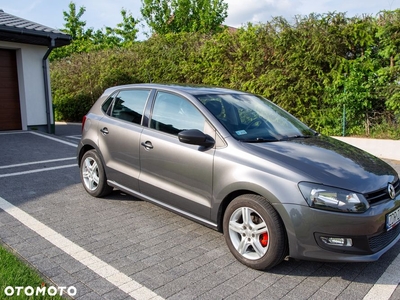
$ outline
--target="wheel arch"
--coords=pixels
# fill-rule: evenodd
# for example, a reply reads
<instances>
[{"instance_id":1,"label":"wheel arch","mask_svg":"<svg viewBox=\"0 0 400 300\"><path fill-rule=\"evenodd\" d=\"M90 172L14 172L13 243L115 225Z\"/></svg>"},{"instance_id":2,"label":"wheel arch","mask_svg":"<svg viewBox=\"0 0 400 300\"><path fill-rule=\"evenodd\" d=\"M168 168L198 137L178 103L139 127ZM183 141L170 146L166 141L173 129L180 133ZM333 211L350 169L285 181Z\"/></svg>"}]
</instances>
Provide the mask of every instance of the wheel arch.
<instances>
[{"instance_id":1,"label":"wheel arch","mask_svg":"<svg viewBox=\"0 0 400 300\"><path fill-rule=\"evenodd\" d=\"M101 160L104 166L104 160L102 154L98 148L97 145L88 140L89 141L82 141L82 145L79 147L77 156L78 164L80 167L81 160L85 153L91 150L96 150L97 153Z\"/></svg>"},{"instance_id":2,"label":"wheel arch","mask_svg":"<svg viewBox=\"0 0 400 300\"><path fill-rule=\"evenodd\" d=\"M280 204L280 203L273 194L269 193L261 193L253 189L238 189L233 191L232 191L223 198L219 205L217 215L217 225L218 231L223 232L222 225L224 216L226 209L231 202L236 198L242 195L247 194L251 194L260 196L266 199L273 207L276 211L278 215L281 219L285 227L285 232L287 225L286 220L288 220L288 216L285 216L286 212L284 208Z\"/></svg>"},{"instance_id":3,"label":"wheel arch","mask_svg":"<svg viewBox=\"0 0 400 300\"><path fill-rule=\"evenodd\" d=\"M217 220L218 231L223 232L223 218L226 210L229 204L236 198L242 195L247 194L254 194L258 195L259 194L252 191L243 189L239 190L233 191L227 195L225 197L220 204L218 209Z\"/></svg>"},{"instance_id":4,"label":"wheel arch","mask_svg":"<svg viewBox=\"0 0 400 300\"><path fill-rule=\"evenodd\" d=\"M83 155L90 150L95 149L93 146L87 144L85 145L84 146L80 148L78 155L78 165L80 165Z\"/></svg>"}]
</instances>

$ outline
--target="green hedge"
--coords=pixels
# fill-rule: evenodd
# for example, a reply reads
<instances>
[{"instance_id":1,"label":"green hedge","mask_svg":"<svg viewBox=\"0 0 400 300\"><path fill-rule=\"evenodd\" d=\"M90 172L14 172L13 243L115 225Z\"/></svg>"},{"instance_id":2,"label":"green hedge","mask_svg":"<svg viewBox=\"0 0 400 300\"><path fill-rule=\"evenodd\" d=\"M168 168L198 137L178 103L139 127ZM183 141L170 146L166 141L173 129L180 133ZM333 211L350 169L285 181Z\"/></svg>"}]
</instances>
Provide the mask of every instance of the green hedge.
<instances>
[{"instance_id":1,"label":"green hedge","mask_svg":"<svg viewBox=\"0 0 400 300\"><path fill-rule=\"evenodd\" d=\"M276 18L265 24L250 24L234 32L229 30L213 35L186 33L154 36L144 42L136 42L128 48L99 51L76 55L51 63L51 75L54 104L58 120L79 121L88 109L107 87L121 84L147 82L206 84L243 90L263 95L278 104L315 129L325 134L338 135L342 133L342 122L343 108L346 108L346 134L352 134L399 138L399 128L397 123L400 111L398 51L400 47L400 36L395 35L400 26L400 11L384 12L378 17L347 18L343 13L333 13L300 17L292 24L282 18Z\"/></svg>"}]
</instances>

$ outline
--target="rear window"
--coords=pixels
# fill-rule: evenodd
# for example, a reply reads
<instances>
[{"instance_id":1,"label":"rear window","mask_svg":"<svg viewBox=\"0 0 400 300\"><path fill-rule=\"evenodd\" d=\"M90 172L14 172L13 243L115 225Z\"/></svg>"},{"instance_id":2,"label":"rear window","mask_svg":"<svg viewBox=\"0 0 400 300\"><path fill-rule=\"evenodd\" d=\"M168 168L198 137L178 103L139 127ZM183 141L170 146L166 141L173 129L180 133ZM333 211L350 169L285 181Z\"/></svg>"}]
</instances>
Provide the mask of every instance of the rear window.
<instances>
[{"instance_id":1,"label":"rear window","mask_svg":"<svg viewBox=\"0 0 400 300\"><path fill-rule=\"evenodd\" d=\"M104 113L115 118L137 124L141 124L142 117L143 113L148 97L150 93L150 90L123 90L111 96L103 103L102 108Z\"/></svg>"},{"instance_id":2,"label":"rear window","mask_svg":"<svg viewBox=\"0 0 400 300\"><path fill-rule=\"evenodd\" d=\"M111 110L111 105L114 98L114 96L111 96L103 103L102 108L103 112L109 115Z\"/></svg>"}]
</instances>

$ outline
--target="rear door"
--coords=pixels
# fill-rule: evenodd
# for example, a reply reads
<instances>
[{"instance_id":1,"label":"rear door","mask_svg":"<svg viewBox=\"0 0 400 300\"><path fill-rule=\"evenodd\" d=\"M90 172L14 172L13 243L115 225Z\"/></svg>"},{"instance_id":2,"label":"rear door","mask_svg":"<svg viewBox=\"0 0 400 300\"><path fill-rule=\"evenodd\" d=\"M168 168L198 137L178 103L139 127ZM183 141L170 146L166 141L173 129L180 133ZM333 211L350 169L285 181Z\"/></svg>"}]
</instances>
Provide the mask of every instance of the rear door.
<instances>
[{"instance_id":1,"label":"rear door","mask_svg":"<svg viewBox=\"0 0 400 300\"><path fill-rule=\"evenodd\" d=\"M215 130L211 127L202 114L188 99L171 93L158 92L155 99L149 128L144 128L140 142L141 171L140 178L140 192L145 195L176 209L182 210L200 218L209 219L211 210L214 148L205 149L199 146L184 144L178 141L178 133L185 129L199 129L215 138Z\"/></svg>"},{"instance_id":2,"label":"rear door","mask_svg":"<svg viewBox=\"0 0 400 300\"><path fill-rule=\"evenodd\" d=\"M143 129L142 125L142 117L145 106L150 94L150 89L126 89L120 91L105 102L111 101L109 106L105 106L107 115L100 120L98 129L100 130L99 137L99 144L105 163L108 180L114 181L133 190L138 191L138 179L140 171L139 149L140 137Z\"/></svg>"}]
</instances>

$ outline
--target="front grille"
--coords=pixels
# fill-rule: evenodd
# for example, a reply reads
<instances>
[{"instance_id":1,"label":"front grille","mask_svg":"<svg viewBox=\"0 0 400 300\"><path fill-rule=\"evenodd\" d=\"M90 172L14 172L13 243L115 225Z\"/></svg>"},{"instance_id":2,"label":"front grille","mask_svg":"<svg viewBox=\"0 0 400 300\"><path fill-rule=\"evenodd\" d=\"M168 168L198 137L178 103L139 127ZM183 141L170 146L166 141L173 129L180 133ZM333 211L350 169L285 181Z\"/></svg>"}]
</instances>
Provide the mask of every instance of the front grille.
<instances>
[{"instance_id":1,"label":"front grille","mask_svg":"<svg viewBox=\"0 0 400 300\"><path fill-rule=\"evenodd\" d=\"M372 237L368 239L370 249L374 252L377 252L384 248L392 242L400 233L400 224L388 231L384 232L381 234L377 236Z\"/></svg>"},{"instance_id":2,"label":"front grille","mask_svg":"<svg viewBox=\"0 0 400 300\"><path fill-rule=\"evenodd\" d=\"M373 192L372 192L365 194L364 195L369 203L370 204L372 204L377 203L381 201L390 199L387 187L384 188ZM400 181L398 177L396 181L392 183L394 187L396 192L396 197L400 192Z\"/></svg>"}]
</instances>

